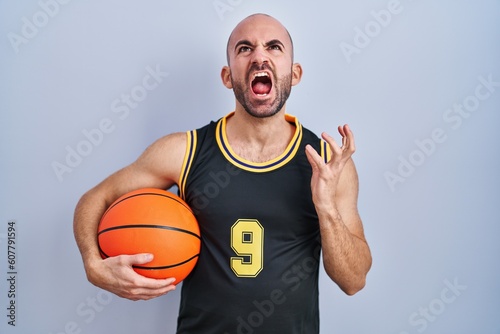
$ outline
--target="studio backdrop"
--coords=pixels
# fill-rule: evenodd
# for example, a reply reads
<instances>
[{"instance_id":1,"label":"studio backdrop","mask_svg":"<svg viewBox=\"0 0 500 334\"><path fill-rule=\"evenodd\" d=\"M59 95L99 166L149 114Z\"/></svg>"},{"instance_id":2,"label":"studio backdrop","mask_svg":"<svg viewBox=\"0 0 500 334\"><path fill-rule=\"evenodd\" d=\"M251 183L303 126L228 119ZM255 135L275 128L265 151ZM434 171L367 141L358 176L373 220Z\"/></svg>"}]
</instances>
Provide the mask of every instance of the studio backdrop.
<instances>
[{"instance_id":1,"label":"studio backdrop","mask_svg":"<svg viewBox=\"0 0 500 334\"><path fill-rule=\"evenodd\" d=\"M318 135L324 130L338 139L337 125L349 123L355 135L357 150L354 156L360 179L359 208L374 261L364 289L352 297L345 295L320 269L320 319L322 333L357 334L500 334L500 148L500 1L488 0L265 1L261 0L153 1L116 1L25 0L0 2L0 333L33 334L174 333L181 289L154 300L135 302L119 298L88 283L72 232L73 209L82 194L115 171L133 162L150 143L169 133L195 129L234 110L234 94L222 85L219 72L226 63L225 47L230 33L238 22L252 13L268 13L286 25L295 43L295 59L305 69L301 83L293 88L286 110ZM269 316L254 308L241 318L263 318ZM258 325L245 331L258 334Z\"/></svg>"}]
</instances>

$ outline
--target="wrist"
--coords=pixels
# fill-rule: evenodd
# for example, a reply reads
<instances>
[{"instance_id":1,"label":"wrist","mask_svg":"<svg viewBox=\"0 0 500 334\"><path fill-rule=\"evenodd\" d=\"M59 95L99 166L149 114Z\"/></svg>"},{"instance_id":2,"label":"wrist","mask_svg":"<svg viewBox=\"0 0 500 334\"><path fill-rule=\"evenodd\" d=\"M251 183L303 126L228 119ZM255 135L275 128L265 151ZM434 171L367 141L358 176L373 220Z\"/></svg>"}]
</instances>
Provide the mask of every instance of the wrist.
<instances>
[{"instance_id":1,"label":"wrist","mask_svg":"<svg viewBox=\"0 0 500 334\"><path fill-rule=\"evenodd\" d=\"M333 202L332 204L326 205L315 205L316 212L320 221L324 220L328 221L341 219L340 214L335 204Z\"/></svg>"},{"instance_id":2,"label":"wrist","mask_svg":"<svg viewBox=\"0 0 500 334\"><path fill-rule=\"evenodd\" d=\"M90 282L94 284L97 279L97 275L100 271L99 267L103 261L102 257L100 255L96 256L88 256L88 257L84 259L84 266L87 278Z\"/></svg>"}]
</instances>

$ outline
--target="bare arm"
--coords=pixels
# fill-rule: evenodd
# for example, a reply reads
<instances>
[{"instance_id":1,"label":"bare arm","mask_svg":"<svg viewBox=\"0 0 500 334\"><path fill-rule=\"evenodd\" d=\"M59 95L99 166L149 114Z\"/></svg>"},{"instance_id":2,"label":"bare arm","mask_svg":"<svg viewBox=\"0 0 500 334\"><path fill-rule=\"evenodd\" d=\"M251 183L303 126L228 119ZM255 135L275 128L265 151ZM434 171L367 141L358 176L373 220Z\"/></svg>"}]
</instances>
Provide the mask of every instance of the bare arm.
<instances>
[{"instance_id":1,"label":"bare arm","mask_svg":"<svg viewBox=\"0 0 500 334\"><path fill-rule=\"evenodd\" d=\"M371 266L372 260L370 251L365 238L361 219L357 208L358 186L358 179L355 167L351 157L355 150L353 135L348 126L338 127L342 137L343 144L340 148L331 137L324 133L323 138L328 142L332 150L332 158L326 165L312 147L307 147L307 155L313 169L313 175L311 183L313 199L319 218L324 264L325 270L331 279L347 294L353 295L364 287L367 274Z\"/></svg>"},{"instance_id":2,"label":"bare arm","mask_svg":"<svg viewBox=\"0 0 500 334\"><path fill-rule=\"evenodd\" d=\"M112 202L125 193L140 188L149 187L167 189L174 185L178 180L185 152L186 138L184 133L177 133L162 138L153 144L132 164L118 171L84 194L76 206L73 225L76 242L81 253L87 276L90 282L99 287L112 292L122 297L134 300L153 298L164 294L174 289L173 279L157 280L144 277L136 273L132 268L132 264L142 264L152 261L151 254L124 255L103 260L100 255L97 242L97 228L102 215Z\"/></svg>"}]
</instances>

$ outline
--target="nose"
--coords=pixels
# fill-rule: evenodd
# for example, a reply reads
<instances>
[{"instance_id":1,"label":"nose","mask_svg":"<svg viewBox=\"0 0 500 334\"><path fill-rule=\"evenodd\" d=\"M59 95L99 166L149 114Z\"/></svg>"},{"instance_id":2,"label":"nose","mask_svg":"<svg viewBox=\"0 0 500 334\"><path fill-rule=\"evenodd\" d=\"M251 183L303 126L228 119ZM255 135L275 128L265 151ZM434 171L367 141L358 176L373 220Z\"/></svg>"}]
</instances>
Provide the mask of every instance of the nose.
<instances>
[{"instance_id":1,"label":"nose","mask_svg":"<svg viewBox=\"0 0 500 334\"><path fill-rule=\"evenodd\" d=\"M256 47L252 55L252 63L254 63L258 65L261 65L265 63L268 63L269 59L265 49L262 47Z\"/></svg>"}]
</instances>

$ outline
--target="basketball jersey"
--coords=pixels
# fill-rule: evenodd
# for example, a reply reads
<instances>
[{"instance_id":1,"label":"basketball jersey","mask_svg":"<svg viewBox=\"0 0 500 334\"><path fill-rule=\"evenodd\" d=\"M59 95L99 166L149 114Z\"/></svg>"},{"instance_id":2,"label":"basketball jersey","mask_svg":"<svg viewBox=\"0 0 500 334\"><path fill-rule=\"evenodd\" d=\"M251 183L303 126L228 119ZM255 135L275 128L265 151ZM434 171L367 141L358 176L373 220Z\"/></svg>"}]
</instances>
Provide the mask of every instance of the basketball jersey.
<instances>
[{"instance_id":1,"label":"basketball jersey","mask_svg":"<svg viewBox=\"0 0 500 334\"><path fill-rule=\"evenodd\" d=\"M312 171L305 154L305 145L310 143L327 161L330 154L326 143L301 125L294 116L285 115L287 121L295 125L295 133L287 148L279 157L265 163L254 163L241 158L230 148L226 135L226 121L232 113L217 121L187 133L188 143L179 185L179 192L193 210L199 223L202 239L201 251L196 267L184 281L182 287L177 334L206 334L294 333L309 334L319 333L318 284L319 263L321 248L318 218L312 200L310 185Z\"/></svg>"}]
</instances>

